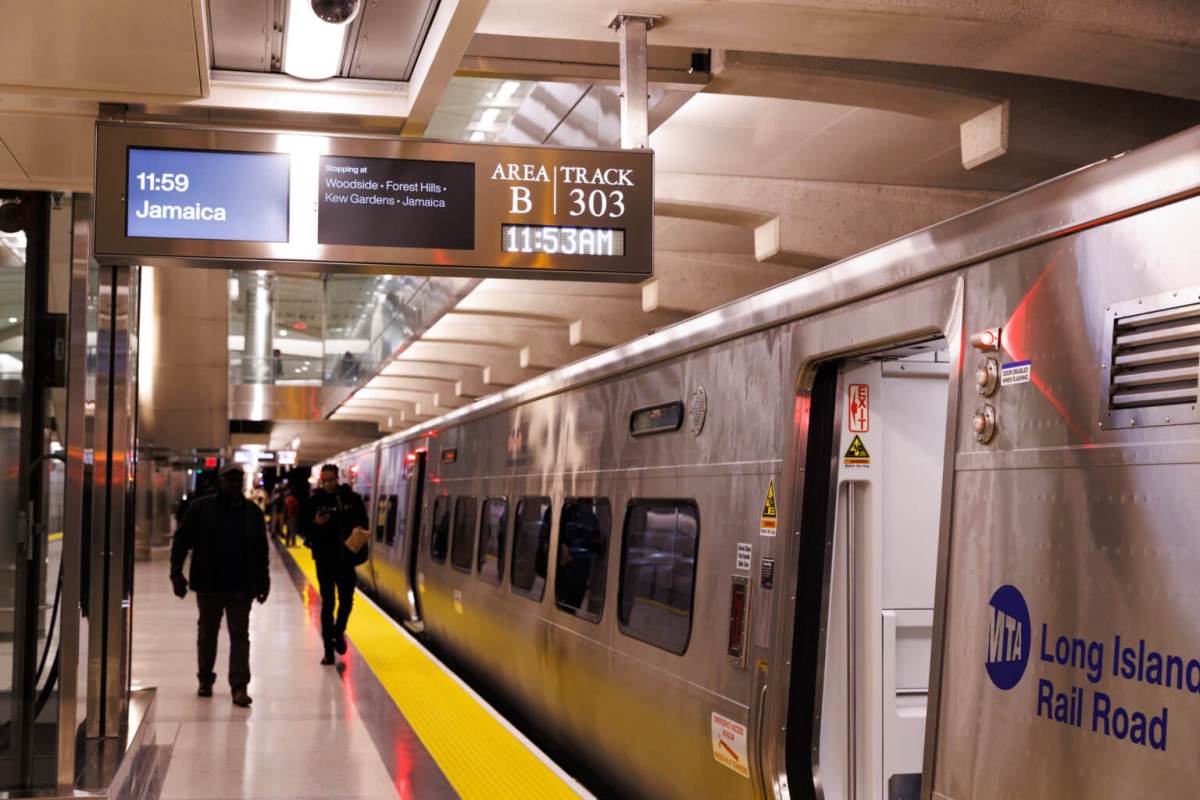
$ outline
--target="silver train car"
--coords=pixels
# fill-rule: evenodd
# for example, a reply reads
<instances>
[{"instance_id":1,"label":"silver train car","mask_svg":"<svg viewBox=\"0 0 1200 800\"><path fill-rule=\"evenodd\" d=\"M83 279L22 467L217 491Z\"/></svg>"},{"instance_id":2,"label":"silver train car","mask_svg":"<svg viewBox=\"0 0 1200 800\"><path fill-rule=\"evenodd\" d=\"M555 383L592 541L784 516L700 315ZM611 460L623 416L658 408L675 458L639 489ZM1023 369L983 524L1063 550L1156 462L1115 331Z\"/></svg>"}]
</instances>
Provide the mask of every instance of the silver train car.
<instances>
[{"instance_id":1,"label":"silver train car","mask_svg":"<svg viewBox=\"0 0 1200 800\"><path fill-rule=\"evenodd\" d=\"M374 536L361 584L521 719L535 738L567 750L615 795L655 798L1193 798L1200 783L1200 421L1200 132L1199 128L1068 175L558 370L336 459L370 500Z\"/></svg>"}]
</instances>

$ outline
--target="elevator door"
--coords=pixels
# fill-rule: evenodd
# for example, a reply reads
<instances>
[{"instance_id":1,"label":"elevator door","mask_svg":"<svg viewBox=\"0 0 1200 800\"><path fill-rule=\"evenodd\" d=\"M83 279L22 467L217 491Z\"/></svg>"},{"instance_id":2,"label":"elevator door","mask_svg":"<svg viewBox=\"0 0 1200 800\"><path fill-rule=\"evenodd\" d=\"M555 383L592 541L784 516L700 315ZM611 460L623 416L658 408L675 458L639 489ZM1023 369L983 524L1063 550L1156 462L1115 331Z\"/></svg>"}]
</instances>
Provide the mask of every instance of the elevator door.
<instances>
[{"instance_id":1,"label":"elevator door","mask_svg":"<svg viewBox=\"0 0 1200 800\"><path fill-rule=\"evenodd\" d=\"M65 300L51 285L52 208L56 208L62 237L69 236L68 213L47 193L26 193L6 196L0 193L0 344L0 788L13 789L52 785L55 780L55 745L58 606L62 539L63 457L65 357Z\"/></svg>"}]
</instances>

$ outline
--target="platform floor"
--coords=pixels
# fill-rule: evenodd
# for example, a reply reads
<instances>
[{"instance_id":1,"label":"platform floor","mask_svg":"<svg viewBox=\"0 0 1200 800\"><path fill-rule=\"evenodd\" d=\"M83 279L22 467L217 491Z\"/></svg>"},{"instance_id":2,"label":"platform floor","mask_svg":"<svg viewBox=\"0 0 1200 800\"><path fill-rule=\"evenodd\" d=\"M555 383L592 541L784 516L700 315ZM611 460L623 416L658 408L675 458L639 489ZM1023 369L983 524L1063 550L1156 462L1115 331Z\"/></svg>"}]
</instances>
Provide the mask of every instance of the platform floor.
<instances>
[{"instance_id":1,"label":"platform floor","mask_svg":"<svg viewBox=\"0 0 1200 800\"><path fill-rule=\"evenodd\" d=\"M136 571L132 676L135 687L156 687L159 743L171 749L160 795L166 800L350 799L476 797L577 797L586 793L482 703L398 626L359 593L348 633L349 650L336 667L322 666L315 578L306 549L287 554L272 548L272 593L266 605L255 604L251 617L251 709L233 707L226 678L227 640L222 632L214 698L196 697L195 633L196 607L193 594L181 601L171 594L165 561L139 563Z\"/></svg>"}]
</instances>

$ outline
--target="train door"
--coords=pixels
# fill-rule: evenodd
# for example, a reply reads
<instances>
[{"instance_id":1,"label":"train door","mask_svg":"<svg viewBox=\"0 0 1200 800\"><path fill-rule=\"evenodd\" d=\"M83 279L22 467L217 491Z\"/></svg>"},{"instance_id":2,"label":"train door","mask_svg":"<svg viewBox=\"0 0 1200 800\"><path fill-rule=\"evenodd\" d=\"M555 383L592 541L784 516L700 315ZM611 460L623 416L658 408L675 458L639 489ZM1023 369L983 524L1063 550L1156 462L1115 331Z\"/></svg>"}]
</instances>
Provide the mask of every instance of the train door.
<instances>
[{"instance_id":1,"label":"train door","mask_svg":"<svg viewBox=\"0 0 1200 800\"><path fill-rule=\"evenodd\" d=\"M426 470L426 449L420 449L410 453L406 459L408 500L407 541L402 543L404 554L404 570L406 578L406 605L411 623L415 626L421 626L423 618L417 588L417 569L422 518L423 494Z\"/></svg>"},{"instance_id":2,"label":"train door","mask_svg":"<svg viewBox=\"0 0 1200 800\"><path fill-rule=\"evenodd\" d=\"M376 490L377 460L377 453L375 448L354 454L347 468L346 481L362 499L367 513L368 522L367 531L373 531L377 522ZM355 568L361 585L368 587L369 591L375 592L376 582L372 562L370 558ZM371 548L370 554L374 552L372 537L368 537L367 547Z\"/></svg>"},{"instance_id":3,"label":"train door","mask_svg":"<svg viewBox=\"0 0 1200 800\"><path fill-rule=\"evenodd\" d=\"M806 672L812 693L803 699L794 692L788 722L811 726L809 748L815 785L826 800L917 800L920 796L929 685L950 379L950 359L944 338L826 363L818 371L812 399L801 528L810 534L818 530L824 558L813 557L810 567L819 562L821 573L801 578L821 585L819 602L809 607L816 613L817 649L795 667L794 677Z\"/></svg>"},{"instance_id":4,"label":"train door","mask_svg":"<svg viewBox=\"0 0 1200 800\"><path fill-rule=\"evenodd\" d=\"M396 544L397 536L402 534L405 511L404 502L407 498L405 483L406 478L401 446L380 446L377 462L377 496L374 533L372 538L370 559L377 597L387 606L394 607L400 604L398 593L402 591L402 582L397 575L402 560Z\"/></svg>"}]
</instances>

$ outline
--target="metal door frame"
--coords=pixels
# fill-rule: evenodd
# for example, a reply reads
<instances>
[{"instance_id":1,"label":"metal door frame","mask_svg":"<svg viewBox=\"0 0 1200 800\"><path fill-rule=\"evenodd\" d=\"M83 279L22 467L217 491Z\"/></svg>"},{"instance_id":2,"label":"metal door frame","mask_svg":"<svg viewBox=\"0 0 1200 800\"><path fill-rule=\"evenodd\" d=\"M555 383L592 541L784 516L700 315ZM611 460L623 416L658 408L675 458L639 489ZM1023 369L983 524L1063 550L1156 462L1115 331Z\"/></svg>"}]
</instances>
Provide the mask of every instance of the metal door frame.
<instances>
[{"instance_id":1,"label":"metal door frame","mask_svg":"<svg viewBox=\"0 0 1200 800\"><path fill-rule=\"evenodd\" d=\"M406 551L402 556L406 561L404 565L411 610L411 624L423 627L423 617L417 585L418 560L421 540L420 529L423 519L424 485L428 451L423 448L411 451L417 455L413 463L414 475L410 479L408 505L410 517L406 525L407 534Z\"/></svg>"},{"instance_id":2,"label":"metal door frame","mask_svg":"<svg viewBox=\"0 0 1200 800\"><path fill-rule=\"evenodd\" d=\"M12 677L12 743L17 771L15 788L33 788L34 731L36 717L39 610L43 597L43 565L46 541L43 535L45 508L44 502L45 419L47 384L44 361L39 354L38 329L48 309L51 235L50 195L43 192L24 193L21 203L28 205L26 258L24 263L23 357L19 431L17 491L18 509L14 555L14 587Z\"/></svg>"},{"instance_id":3,"label":"metal door frame","mask_svg":"<svg viewBox=\"0 0 1200 800\"><path fill-rule=\"evenodd\" d=\"M137 269L128 267L100 267L98 323L92 485L92 523L90 535L89 606L92 616L89 624L87 737L115 738L121 736L129 694L130 673L132 570L132 511L136 421L132 403L136 403L136 311Z\"/></svg>"},{"instance_id":4,"label":"metal door frame","mask_svg":"<svg viewBox=\"0 0 1200 800\"><path fill-rule=\"evenodd\" d=\"M795 394L785 405L790 418L796 403L811 407L815 380L822 365L857 355L935 336L945 337L951 354L935 600L922 797L930 800L944 648L944 628L957 425L964 354L963 314L965 282L961 275L952 274L817 315L794 326L792 374L796 375ZM790 787L788 771L788 713L793 665L802 547L800 526L805 486L803 478L810 449L807 435L809 413L780 428L789 431L782 484L789 508L783 510L787 534L780 533L779 558L786 570L771 600L770 620L773 633L768 655L771 666L763 681L761 699L752 710L751 729L763 732L755 748L760 758L766 794L781 798L823 798L819 777L820 709L822 690L823 645L819 648L813 710L810 754L806 755L814 774L803 786ZM829 596L828 584L834 517L830 506L822 536L824 559L819 615L827 619ZM831 476L836 476L837 449L831 453ZM841 396L835 391L835 426ZM830 503L834 503L836 483L831 483Z\"/></svg>"},{"instance_id":5,"label":"metal door frame","mask_svg":"<svg viewBox=\"0 0 1200 800\"><path fill-rule=\"evenodd\" d=\"M82 612L83 540L91 531L91 520L85 517L89 504L84 499L90 485L87 469L91 466L92 443L87 424L87 328L91 255L91 228L92 200L89 194L74 194L72 200L72 243L69 300L69 319L66 454L67 458L62 559L64 579L61 614L60 649L58 747L57 785L61 791L73 788L76 777L76 749L79 725L86 714L86 705L81 706L80 681L81 644L89 636Z\"/></svg>"}]
</instances>

